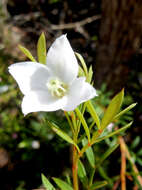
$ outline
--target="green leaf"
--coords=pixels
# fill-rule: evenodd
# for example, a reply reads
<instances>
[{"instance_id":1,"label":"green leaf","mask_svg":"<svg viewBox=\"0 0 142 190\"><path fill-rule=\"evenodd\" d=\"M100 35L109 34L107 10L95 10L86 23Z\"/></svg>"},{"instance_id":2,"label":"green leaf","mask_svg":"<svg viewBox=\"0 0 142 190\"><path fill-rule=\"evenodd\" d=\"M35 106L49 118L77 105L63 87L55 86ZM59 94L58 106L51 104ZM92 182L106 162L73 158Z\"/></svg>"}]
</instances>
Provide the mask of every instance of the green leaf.
<instances>
[{"instance_id":1,"label":"green leaf","mask_svg":"<svg viewBox=\"0 0 142 190\"><path fill-rule=\"evenodd\" d=\"M72 138L65 133L65 132L60 129L59 129L57 125L48 121L47 122L48 124L54 132L58 135L63 139L69 143L72 144L77 148L78 152L80 152L79 148L76 144L72 139Z\"/></svg>"},{"instance_id":2,"label":"green leaf","mask_svg":"<svg viewBox=\"0 0 142 190\"><path fill-rule=\"evenodd\" d=\"M90 147L85 151L87 152L85 152L88 160L92 168L96 167L95 166L95 159L92 147ZM83 146L85 146L88 142L86 138L85 137L82 141Z\"/></svg>"},{"instance_id":3,"label":"green leaf","mask_svg":"<svg viewBox=\"0 0 142 190\"><path fill-rule=\"evenodd\" d=\"M89 71L87 81L89 83L91 83L93 75L93 73L92 64L89 69Z\"/></svg>"},{"instance_id":4,"label":"green leaf","mask_svg":"<svg viewBox=\"0 0 142 190\"><path fill-rule=\"evenodd\" d=\"M44 33L42 33L39 38L38 42L37 47L38 61L41 63L46 64L46 42Z\"/></svg>"},{"instance_id":5,"label":"green leaf","mask_svg":"<svg viewBox=\"0 0 142 190\"><path fill-rule=\"evenodd\" d=\"M24 47L20 45L19 44L19 49L33 62L37 62L30 52L29 50Z\"/></svg>"},{"instance_id":6,"label":"green leaf","mask_svg":"<svg viewBox=\"0 0 142 190\"><path fill-rule=\"evenodd\" d=\"M114 145L107 150L102 156L99 160L100 161L96 164L96 168L100 166L104 160L106 160L110 155L119 145L120 144L116 144Z\"/></svg>"},{"instance_id":7,"label":"green leaf","mask_svg":"<svg viewBox=\"0 0 142 190\"><path fill-rule=\"evenodd\" d=\"M132 104L123 110L114 117L114 121L115 120L119 119L119 117L126 113L138 104L136 103L134 103Z\"/></svg>"},{"instance_id":8,"label":"green leaf","mask_svg":"<svg viewBox=\"0 0 142 190\"><path fill-rule=\"evenodd\" d=\"M85 62L83 58L79 53L75 52L75 54L80 61L82 65L83 69L85 73L86 78L88 75L88 70Z\"/></svg>"},{"instance_id":9,"label":"green leaf","mask_svg":"<svg viewBox=\"0 0 142 190\"><path fill-rule=\"evenodd\" d=\"M53 178L53 179L59 188L61 188L61 190L73 190L73 188L68 184L62 180L58 178Z\"/></svg>"},{"instance_id":10,"label":"green leaf","mask_svg":"<svg viewBox=\"0 0 142 190\"><path fill-rule=\"evenodd\" d=\"M83 116L78 108L76 108L75 111L83 126L86 134L88 138L89 143L90 141L90 134L88 126Z\"/></svg>"},{"instance_id":11,"label":"green leaf","mask_svg":"<svg viewBox=\"0 0 142 190\"><path fill-rule=\"evenodd\" d=\"M131 126L133 122L130 122L130 123L119 129L111 133L106 136L99 138L95 140L93 137L92 140L91 144L97 143L110 137L112 137L112 136L117 134L125 130Z\"/></svg>"},{"instance_id":12,"label":"green leaf","mask_svg":"<svg viewBox=\"0 0 142 190\"><path fill-rule=\"evenodd\" d=\"M80 77L85 76L85 74L82 68L81 67L80 65L79 67L78 76Z\"/></svg>"},{"instance_id":13,"label":"green leaf","mask_svg":"<svg viewBox=\"0 0 142 190\"><path fill-rule=\"evenodd\" d=\"M42 176L42 182L47 190L56 190L54 187L44 175L42 173L41 178Z\"/></svg>"},{"instance_id":14,"label":"green leaf","mask_svg":"<svg viewBox=\"0 0 142 190\"><path fill-rule=\"evenodd\" d=\"M139 151L138 149L137 156L142 156L142 149L141 147Z\"/></svg>"},{"instance_id":15,"label":"green leaf","mask_svg":"<svg viewBox=\"0 0 142 190\"><path fill-rule=\"evenodd\" d=\"M95 109L92 104L91 101L87 101L86 103L87 109L88 107L89 112L94 120L99 130L101 128L100 124L100 120L95 110Z\"/></svg>"},{"instance_id":16,"label":"green leaf","mask_svg":"<svg viewBox=\"0 0 142 190\"><path fill-rule=\"evenodd\" d=\"M85 168L83 164L79 159L78 162L78 175L81 181L84 185L86 185L88 181L87 178L86 172Z\"/></svg>"},{"instance_id":17,"label":"green leaf","mask_svg":"<svg viewBox=\"0 0 142 190\"><path fill-rule=\"evenodd\" d=\"M135 148L140 144L141 138L140 136L137 136L133 141L130 147L132 148L130 149L134 149Z\"/></svg>"},{"instance_id":18,"label":"green leaf","mask_svg":"<svg viewBox=\"0 0 142 190\"><path fill-rule=\"evenodd\" d=\"M99 181L95 183L88 189L91 190L95 190L103 187L108 184L107 181L100 181L99 183Z\"/></svg>"},{"instance_id":19,"label":"green leaf","mask_svg":"<svg viewBox=\"0 0 142 190\"><path fill-rule=\"evenodd\" d=\"M105 112L104 116L103 116L101 124L101 128L102 130L106 128L111 121L112 123L112 121L117 113L120 109L124 96L124 89L122 89L122 91L115 96L110 103L106 111Z\"/></svg>"},{"instance_id":20,"label":"green leaf","mask_svg":"<svg viewBox=\"0 0 142 190\"><path fill-rule=\"evenodd\" d=\"M108 176L108 174L103 167L99 166L101 167L98 167L98 169L100 176L108 182L109 186L111 186L110 189L112 189L113 183L112 179Z\"/></svg>"}]
</instances>

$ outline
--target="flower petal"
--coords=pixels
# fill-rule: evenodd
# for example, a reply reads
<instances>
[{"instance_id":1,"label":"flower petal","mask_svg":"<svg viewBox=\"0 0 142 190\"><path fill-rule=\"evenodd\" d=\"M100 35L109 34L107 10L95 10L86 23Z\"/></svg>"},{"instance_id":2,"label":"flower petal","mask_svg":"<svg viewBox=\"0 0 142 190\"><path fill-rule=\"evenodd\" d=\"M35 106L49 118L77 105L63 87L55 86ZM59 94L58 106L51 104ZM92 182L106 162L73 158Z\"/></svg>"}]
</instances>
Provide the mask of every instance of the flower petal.
<instances>
[{"instance_id":1,"label":"flower petal","mask_svg":"<svg viewBox=\"0 0 142 190\"><path fill-rule=\"evenodd\" d=\"M69 94L67 96L67 103L64 107L63 110L67 111L71 111L75 109L80 103L81 105L81 103L93 98L93 97L97 96L97 94L95 88L92 88L94 87L89 84L90 83L85 82L85 78L83 77L79 77L81 78L76 78L73 82L70 88Z\"/></svg>"},{"instance_id":2,"label":"flower petal","mask_svg":"<svg viewBox=\"0 0 142 190\"><path fill-rule=\"evenodd\" d=\"M50 76L51 72L49 72L48 67L44 65L39 63L33 62L22 62L20 63L13 64L9 67L9 71L11 75L12 75L17 82L19 86L19 87L23 94L27 94L29 91L34 90L40 89L41 90L47 88L46 86L46 82Z\"/></svg>"},{"instance_id":3,"label":"flower petal","mask_svg":"<svg viewBox=\"0 0 142 190\"><path fill-rule=\"evenodd\" d=\"M67 35L62 35L61 37L57 38L50 48L47 54L47 67L52 68L50 69L54 72L55 76L59 77L62 81L66 83L70 83L77 77L78 73L78 65L77 60L74 53L66 36Z\"/></svg>"},{"instance_id":4,"label":"flower petal","mask_svg":"<svg viewBox=\"0 0 142 190\"><path fill-rule=\"evenodd\" d=\"M22 103L22 111L26 116L28 113L41 111L55 111L61 109L66 103L67 98L65 97L59 99L52 96L51 95L48 91L31 91L30 93L24 96Z\"/></svg>"}]
</instances>

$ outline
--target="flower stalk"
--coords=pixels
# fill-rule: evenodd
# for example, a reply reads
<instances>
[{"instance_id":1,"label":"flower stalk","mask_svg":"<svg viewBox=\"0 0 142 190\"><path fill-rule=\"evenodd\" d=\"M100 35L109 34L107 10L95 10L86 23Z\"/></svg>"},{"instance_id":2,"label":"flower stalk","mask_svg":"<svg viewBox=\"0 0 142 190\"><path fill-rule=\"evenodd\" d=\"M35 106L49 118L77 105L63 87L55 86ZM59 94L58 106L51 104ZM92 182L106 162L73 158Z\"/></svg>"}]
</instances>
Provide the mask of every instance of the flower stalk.
<instances>
[{"instance_id":1,"label":"flower stalk","mask_svg":"<svg viewBox=\"0 0 142 190\"><path fill-rule=\"evenodd\" d=\"M78 183L78 153L75 146L73 148L73 157L72 170L73 180L73 184L74 190L79 190Z\"/></svg>"}]
</instances>

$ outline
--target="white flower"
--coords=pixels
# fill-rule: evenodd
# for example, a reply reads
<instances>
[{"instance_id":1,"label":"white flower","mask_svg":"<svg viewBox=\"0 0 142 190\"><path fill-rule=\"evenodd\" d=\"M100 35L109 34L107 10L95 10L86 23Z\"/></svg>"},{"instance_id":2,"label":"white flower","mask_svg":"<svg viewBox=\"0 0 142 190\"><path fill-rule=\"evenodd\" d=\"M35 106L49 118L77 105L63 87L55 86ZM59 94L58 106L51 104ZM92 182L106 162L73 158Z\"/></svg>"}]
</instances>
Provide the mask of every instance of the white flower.
<instances>
[{"instance_id":1,"label":"white flower","mask_svg":"<svg viewBox=\"0 0 142 190\"><path fill-rule=\"evenodd\" d=\"M76 58L68 40L67 41L66 35L62 35L61 37L57 38L50 48L47 54L47 64L45 65L39 63L33 62L23 62L14 64L9 67L9 71L13 77L14 77L18 84L20 89L24 95L22 103L22 111L25 115L32 112L43 111L55 111L61 109L66 111L70 111L75 109L78 105L92 98L97 95L95 90L89 83L85 82L85 77L77 78L78 72L78 64Z\"/></svg>"}]
</instances>

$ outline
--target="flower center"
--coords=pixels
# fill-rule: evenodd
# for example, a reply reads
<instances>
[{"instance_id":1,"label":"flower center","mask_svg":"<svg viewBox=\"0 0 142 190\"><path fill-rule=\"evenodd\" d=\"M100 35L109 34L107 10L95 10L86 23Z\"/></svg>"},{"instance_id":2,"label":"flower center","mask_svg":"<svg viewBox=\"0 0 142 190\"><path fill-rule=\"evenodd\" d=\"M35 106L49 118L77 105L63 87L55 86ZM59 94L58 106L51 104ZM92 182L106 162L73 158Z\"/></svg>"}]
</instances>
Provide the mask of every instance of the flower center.
<instances>
[{"instance_id":1,"label":"flower center","mask_svg":"<svg viewBox=\"0 0 142 190\"><path fill-rule=\"evenodd\" d=\"M47 85L49 91L51 92L52 96L56 97L61 98L67 93L68 89L68 85L58 79L53 79L49 81Z\"/></svg>"}]
</instances>

